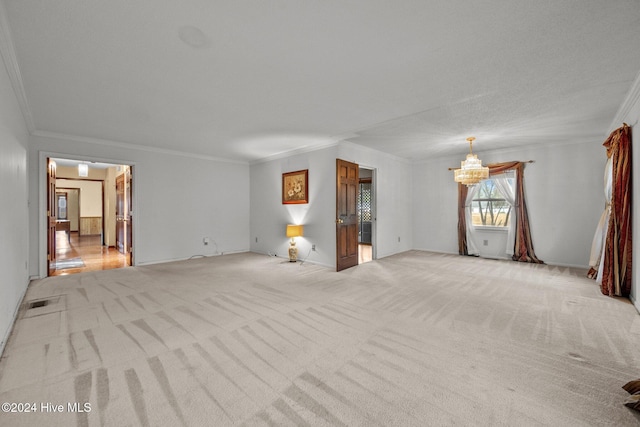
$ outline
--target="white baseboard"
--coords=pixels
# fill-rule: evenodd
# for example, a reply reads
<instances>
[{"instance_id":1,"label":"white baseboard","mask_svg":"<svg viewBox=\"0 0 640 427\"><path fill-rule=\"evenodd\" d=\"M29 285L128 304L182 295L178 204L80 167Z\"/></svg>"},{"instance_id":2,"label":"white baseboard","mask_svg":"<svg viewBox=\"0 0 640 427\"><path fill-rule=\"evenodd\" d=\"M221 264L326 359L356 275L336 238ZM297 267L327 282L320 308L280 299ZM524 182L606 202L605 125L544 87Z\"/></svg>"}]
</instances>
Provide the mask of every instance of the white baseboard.
<instances>
[{"instance_id":1,"label":"white baseboard","mask_svg":"<svg viewBox=\"0 0 640 427\"><path fill-rule=\"evenodd\" d=\"M640 315L640 302L638 301L630 295L629 298L629 299L634 306Z\"/></svg>"},{"instance_id":2,"label":"white baseboard","mask_svg":"<svg viewBox=\"0 0 640 427\"><path fill-rule=\"evenodd\" d=\"M571 264L561 263L550 261L545 261L545 264L552 266L565 267L577 268L584 269L589 269L589 265L585 265ZM416 250L425 251L444 254L458 255L458 252L451 252L439 250L430 249L422 248L413 248ZM489 259L510 260L510 258L506 257L504 258L486 258Z\"/></svg>"},{"instance_id":3,"label":"white baseboard","mask_svg":"<svg viewBox=\"0 0 640 427\"><path fill-rule=\"evenodd\" d=\"M202 254L197 254L187 258L178 258L157 260L145 261L140 262L136 262L134 266L143 266L159 264L171 262L183 261L196 258L200 258L204 257L204 258L220 256L240 253L244 253L249 252L249 250L242 250L233 250L225 251L214 254L210 254L206 255Z\"/></svg>"},{"instance_id":4,"label":"white baseboard","mask_svg":"<svg viewBox=\"0 0 640 427\"><path fill-rule=\"evenodd\" d=\"M429 252L437 253L442 254L455 255L459 255L458 252L451 252L447 251L430 249L426 248L413 248L412 250L422 251Z\"/></svg>"},{"instance_id":5,"label":"white baseboard","mask_svg":"<svg viewBox=\"0 0 640 427\"><path fill-rule=\"evenodd\" d=\"M307 263L324 267L335 270L336 267L334 265L330 265L323 263L307 259L308 260L300 261L300 260L297 262L303 265Z\"/></svg>"},{"instance_id":6,"label":"white baseboard","mask_svg":"<svg viewBox=\"0 0 640 427\"><path fill-rule=\"evenodd\" d=\"M26 293L28 289L29 283L27 283L19 299L15 308L11 322L8 327L0 343L0 357L1 357L15 325L20 308L24 300Z\"/></svg>"},{"instance_id":7,"label":"white baseboard","mask_svg":"<svg viewBox=\"0 0 640 427\"><path fill-rule=\"evenodd\" d=\"M317 265L331 269L335 269L335 265L331 265L313 260L308 258L303 260L298 258L297 264L303 265L307 263L310 264ZM274 255L269 252L265 252L253 250L249 251L249 252L260 255L263 255L280 259L287 260L289 259L288 256L282 256Z\"/></svg>"}]
</instances>

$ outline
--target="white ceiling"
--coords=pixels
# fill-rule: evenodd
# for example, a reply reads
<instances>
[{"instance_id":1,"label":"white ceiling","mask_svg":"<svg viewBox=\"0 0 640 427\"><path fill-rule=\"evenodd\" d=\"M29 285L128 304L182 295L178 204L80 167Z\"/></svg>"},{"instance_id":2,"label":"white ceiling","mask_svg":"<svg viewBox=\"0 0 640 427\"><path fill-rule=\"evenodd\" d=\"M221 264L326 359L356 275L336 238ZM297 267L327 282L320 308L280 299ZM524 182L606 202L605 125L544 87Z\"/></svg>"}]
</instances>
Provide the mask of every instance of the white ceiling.
<instances>
[{"instance_id":1,"label":"white ceiling","mask_svg":"<svg viewBox=\"0 0 640 427\"><path fill-rule=\"evenodd\" d=\"M636 0L503 0L481 1L449 0L134 0L2 0L35 132L94 138L249 162L293 150L325 145L344 140L414 160L467 151L466 136L476 135L475 151L531 144L560 144L589 140L603 141L640 68L640 3Z\"/></svg>"},{"instance_id":2,"label":"white ceiling","mask_svg":"<svg viewBox=\"0 0 640 427\"><path fill-rule=\"evenodd\" d=\"M53 158L57 166L76 167L80 164L87 164L89 169L107 169L111 167L122 166L120 165L92 161L86 161L70 159L60 158Z\"/></svg>"}]
</instances>

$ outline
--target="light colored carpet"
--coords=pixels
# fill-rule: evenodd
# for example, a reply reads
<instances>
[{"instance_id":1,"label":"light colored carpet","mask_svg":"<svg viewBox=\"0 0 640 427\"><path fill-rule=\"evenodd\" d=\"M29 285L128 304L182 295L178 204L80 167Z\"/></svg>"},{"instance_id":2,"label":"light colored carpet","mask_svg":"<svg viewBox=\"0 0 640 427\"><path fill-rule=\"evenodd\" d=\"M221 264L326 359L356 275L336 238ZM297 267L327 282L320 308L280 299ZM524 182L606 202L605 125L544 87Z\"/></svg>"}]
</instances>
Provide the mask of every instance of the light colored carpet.
<instances>
[{"instance_id":1,"label":"light colored carpet","mask_svg":"<svg viewBox=\"0 0 640 427\"><path fill-rule=\"evenodd\" d=\"M256 254L240 254L44 279L31 283L24 303L51 297L48 305L21 312L0 364L0 402L35 403L36 413L0 413L0 426L103 426L347 425L351 426L498 425L639 425L640 415L622 405L628 394L620 386L640 376L640 317L628 300L604 297L583 270L411 251L337 273L320 266L295 264ZM68 404L90 405L90 412L70 412ZM46 412L48 403L64 406L62 413Z\"/></svg>"}]
</instances>

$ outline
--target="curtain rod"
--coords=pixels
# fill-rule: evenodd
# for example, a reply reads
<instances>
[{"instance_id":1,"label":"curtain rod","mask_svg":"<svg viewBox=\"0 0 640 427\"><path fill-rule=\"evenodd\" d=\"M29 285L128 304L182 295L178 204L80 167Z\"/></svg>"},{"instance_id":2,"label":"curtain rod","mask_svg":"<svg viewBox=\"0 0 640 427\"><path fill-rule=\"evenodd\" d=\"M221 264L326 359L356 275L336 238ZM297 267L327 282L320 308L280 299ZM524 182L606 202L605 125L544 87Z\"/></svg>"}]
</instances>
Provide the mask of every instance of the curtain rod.
<instances>
[{"instance_id":1,"label":"curtain rod","mask_svg":"<svg viewBox=\"0 0 640 427\"><path fill-rule=\"evenodd\" d=\"M533 160L530 160L526 161L521 161L518 163L535 163L535 161ZM448 169L449 171L453 170L457 170L461 168L459 167L449 167ZM493 164L490 164L486 166L489 167ZM508 162L500 162L503 163L510 163Z\"/></svg>"}]
</instances>

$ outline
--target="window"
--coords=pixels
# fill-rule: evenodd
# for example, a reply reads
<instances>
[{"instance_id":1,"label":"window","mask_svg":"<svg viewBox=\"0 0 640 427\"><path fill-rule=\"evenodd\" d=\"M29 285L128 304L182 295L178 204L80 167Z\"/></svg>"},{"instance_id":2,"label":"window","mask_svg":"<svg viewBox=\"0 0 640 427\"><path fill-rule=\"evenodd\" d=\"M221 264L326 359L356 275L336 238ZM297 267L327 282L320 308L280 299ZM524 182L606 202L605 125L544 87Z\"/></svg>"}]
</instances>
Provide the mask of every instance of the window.
<instances>
[{"instance_id":1,"label":"window","mask_svg":"<svg viewBox=\"0 0 640 427\"><path fill-rule=\"evenodd\" d=\"M511 220L511 213L512 209L510 203L506 200L493 179L487 179L482 181L478 184L478 188L472 202L472 222L474 226L483 226L507 228ZM514 182L514 178L510 176L507 180L508 184L513 188Z\"/></svg>"},{"instance_id":2,"label":"window","mask_svg":"<svg viewBox=\"0 0 640 427\"><path fill-rule=\"evenodd\" d=\"M65 193L56 193L57 201L57 219L62 220L66 220L67 218L67 194Z\"/></svg>"}]
</instances>

